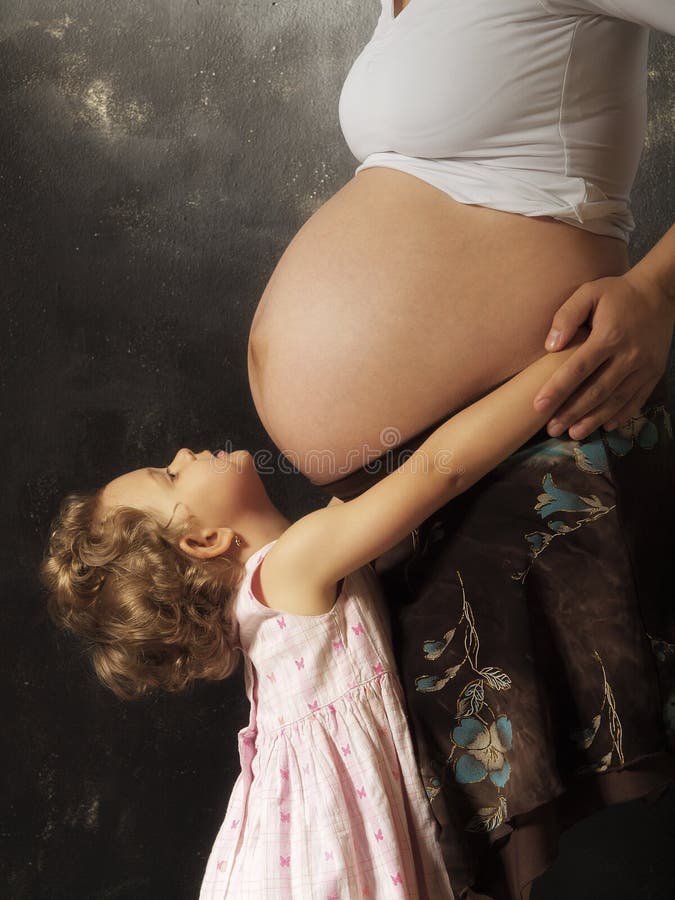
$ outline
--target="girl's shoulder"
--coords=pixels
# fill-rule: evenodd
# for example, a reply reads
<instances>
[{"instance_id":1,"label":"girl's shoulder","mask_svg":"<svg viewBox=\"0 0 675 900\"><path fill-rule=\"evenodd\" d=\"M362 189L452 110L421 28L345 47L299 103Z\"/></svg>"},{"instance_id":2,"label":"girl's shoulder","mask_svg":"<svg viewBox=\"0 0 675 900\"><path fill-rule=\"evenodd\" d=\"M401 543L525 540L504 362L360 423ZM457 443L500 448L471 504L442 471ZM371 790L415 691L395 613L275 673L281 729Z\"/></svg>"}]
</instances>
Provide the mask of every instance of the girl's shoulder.
<instances>
[{"instance_id":1,"label":"girl's shoulder","mask_svg":"<svg viewBox=\"0 0 675 900\"><path fill-rule=\"evenodd\" d=\"M390 635L386 604L376 572L370 563L348 574L333 586L331 597L316 597L306 587L297 572L289 573L282 562L281 567L282 573L278 583L275 579L278 574L275 563L274 542L270 542L251 556L247 562L245 576L241 583L236 612L242 645L246 650L265 634L265 641L286 638L292 633L314 632L314 628L323 628L327 634L336 631L347 637L369 634L381 652L386 653L386 637ZM312 612L316 604L322 604L318 612Z\"/></svg>"},{"instance_id":2,"label":"girl's shoulder","mask_svg":"<svg viewBox=\"0 0 675 900\"><path fill-rule=\"evenodd\" d=\"M295 565L292 570L284 553L284 547L276 543L267 551L251 573L250 588L256 600L268 608L281 612L305 616L326 615L330 613L338 600L344 584L344 577L334 584L319 587L308 578L303 578L303 570Z\"/></svg>"},{"instance_id":3,"label":"girl's shoulder","mask_svg":"<svg viewBox=\"0 0 675 900\"><path fill-rule=\"evenodd\" d=\"M302 568L294 564L292 571L284 551L284 546L275 539L253 553L245 563L243 576L239 588L239 595L262 611L273 614L284 613L312 617L330 614L344 589L346 579L344 578L325 589L321 589L312 584L309 578L303 578Z\"/></svg>"}]
</instances>

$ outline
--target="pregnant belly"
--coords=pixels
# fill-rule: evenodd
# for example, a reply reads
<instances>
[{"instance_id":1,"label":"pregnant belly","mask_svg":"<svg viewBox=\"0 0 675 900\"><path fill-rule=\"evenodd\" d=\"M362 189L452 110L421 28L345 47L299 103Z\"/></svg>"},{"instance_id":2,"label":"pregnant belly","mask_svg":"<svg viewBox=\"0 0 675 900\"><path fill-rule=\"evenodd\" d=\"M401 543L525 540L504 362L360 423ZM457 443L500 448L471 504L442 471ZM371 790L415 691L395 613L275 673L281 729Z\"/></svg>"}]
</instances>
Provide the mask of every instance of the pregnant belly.
<instances>
[{"instance_id":1,"label":"pregnant belly","mask_svg":"<svg viewBox=\"0 0 675 900\"><path fill-rule=\"evenodd\" d=\"M544 353L544 341L554 312L580 284L599 277L624 273L630 267L624 242L587 232L545 217L534 218L462 204L410 174L382 167L363 170L324 204L299 230L279 261L267 285L253 319L249 343L249 376L253 400L262 422L277 447L316 485L334 481L483 395Z\"/></svg>"}]
</instances>

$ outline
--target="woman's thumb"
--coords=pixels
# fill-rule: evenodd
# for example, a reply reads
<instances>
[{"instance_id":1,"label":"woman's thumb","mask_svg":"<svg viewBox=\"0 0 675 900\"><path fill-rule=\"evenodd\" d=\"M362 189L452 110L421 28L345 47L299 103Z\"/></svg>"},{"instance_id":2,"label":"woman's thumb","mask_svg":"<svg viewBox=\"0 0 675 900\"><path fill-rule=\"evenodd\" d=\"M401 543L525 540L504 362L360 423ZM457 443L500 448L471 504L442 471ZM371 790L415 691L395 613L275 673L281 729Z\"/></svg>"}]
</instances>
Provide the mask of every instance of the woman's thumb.
<instances>
[{"instance_id":1,"label":"woman's thumb","mask_svg":"<svg viewBox=\"0 0 675 900\"><path fill-rule=\"evenodd\" d=\"M579 326L584 323L595 306L596 291L590 282L579 287L557 310L552 321L550 330L545 343L545 349L556 351L561 350L575 334Z\"/></svg>"}]
</instances>

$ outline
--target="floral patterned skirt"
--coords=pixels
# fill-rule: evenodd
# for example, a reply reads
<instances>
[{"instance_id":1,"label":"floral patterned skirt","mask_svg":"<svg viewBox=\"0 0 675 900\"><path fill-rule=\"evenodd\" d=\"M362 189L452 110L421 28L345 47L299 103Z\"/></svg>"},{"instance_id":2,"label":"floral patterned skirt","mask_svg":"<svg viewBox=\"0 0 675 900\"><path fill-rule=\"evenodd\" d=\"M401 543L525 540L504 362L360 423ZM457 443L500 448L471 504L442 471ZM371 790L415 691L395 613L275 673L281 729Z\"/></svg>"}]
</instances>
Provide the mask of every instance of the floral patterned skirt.
<instances>
[{"instance_id":1,"label":"floral patterned skirt","mask_svg":"<svg viewBox=\"0 0 675 900\"><path fill-rule=\"evenodd\" d=\"M637 418L609 433L600 428L583 440L549 437L544 428L486 477L432 515L404 541L373 562L391 606L394 643L419 765L440 830L440 841L456 897L519 900L521 890L554 861L559 831L601 806L641 796L657 796L675 777L675 450L664 377ZM398 448L396 466L386 465L384 457L323 488L329 493L350 500L398 465L433 431L433 426Z\"/></svg>"}]
</instances>

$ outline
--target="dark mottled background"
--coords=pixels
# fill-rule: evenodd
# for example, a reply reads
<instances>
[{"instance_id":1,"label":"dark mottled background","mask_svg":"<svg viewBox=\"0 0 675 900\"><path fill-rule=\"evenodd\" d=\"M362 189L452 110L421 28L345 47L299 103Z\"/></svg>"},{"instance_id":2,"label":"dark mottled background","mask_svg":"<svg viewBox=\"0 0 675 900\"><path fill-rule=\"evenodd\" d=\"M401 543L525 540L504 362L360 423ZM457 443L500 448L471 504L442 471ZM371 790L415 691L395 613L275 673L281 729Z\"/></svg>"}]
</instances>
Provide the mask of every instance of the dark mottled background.
<instances>
[{"instance_id":1,"label":"dark mottled background","mask_svg":"<svg viewBox=\"0 0 675 900\"><path fill-rule=\"evenodd\" d=\"M126 706L99 686L76 645L54 633L35 577L50 518L65 491L96 486L138 465L165 465L179 445L216 448L228 438L236 445L274 450L257 419L246 381L246 337L255 306L283 250L310 215L351 178L356 164L339 131L337 103L343 79L375 26L378 0L276 0L72 0L4 0L0 6L2 350L0 354L3 524L1 625L3 669L2 897L76 900L168 900L196 897L205 862L238 770L235 734L248 715L239 679L200 688L189 699L163 698ZM534 900L670 899L673 881L672 830L675 801L671 793L652 806L637 803L606 812L567 833L557 866L533 891ZM637 229L630 249L634 263L659 239L673 219L673 108L675 39L652 32L650 48L650 120L643 160L633 193ZM268 481L272 498L293 518L326 500L299 476L277 474Z\"/></svg>"}]
</instances>

